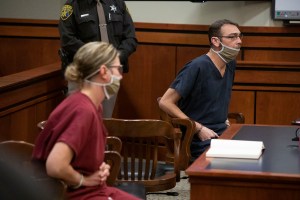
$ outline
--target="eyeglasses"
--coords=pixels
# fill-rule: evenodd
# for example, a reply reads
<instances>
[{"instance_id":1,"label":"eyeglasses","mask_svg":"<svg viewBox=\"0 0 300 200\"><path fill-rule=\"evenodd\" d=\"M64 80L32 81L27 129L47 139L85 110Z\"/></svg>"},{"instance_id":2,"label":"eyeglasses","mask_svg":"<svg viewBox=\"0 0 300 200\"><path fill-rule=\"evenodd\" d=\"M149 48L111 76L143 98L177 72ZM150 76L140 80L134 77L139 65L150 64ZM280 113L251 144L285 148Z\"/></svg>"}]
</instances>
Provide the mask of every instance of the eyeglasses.
<instances>
[{"instance_id":1,"label":"eyeglasses","mask_svg":"<svg viewBox=\"0 0 300 200\"><path fill-rule=\"evenodd\" d=\"M226 36L217 36L220 38L226 38L232 40L237 40L239 37L242 41L243 35L242 33L239 34L234 34Z\"/></svg>"},{"instance_id":2,"label":"eyeglasses","mask_svg":"<svg viewBox=\"0 0 300 200\"><path fill-rule=\"evenodd\" d=\"M122 72L123 74L123 65L109 65L110 68L117 68L121 74Z\"/></svg>"}]
</instances>

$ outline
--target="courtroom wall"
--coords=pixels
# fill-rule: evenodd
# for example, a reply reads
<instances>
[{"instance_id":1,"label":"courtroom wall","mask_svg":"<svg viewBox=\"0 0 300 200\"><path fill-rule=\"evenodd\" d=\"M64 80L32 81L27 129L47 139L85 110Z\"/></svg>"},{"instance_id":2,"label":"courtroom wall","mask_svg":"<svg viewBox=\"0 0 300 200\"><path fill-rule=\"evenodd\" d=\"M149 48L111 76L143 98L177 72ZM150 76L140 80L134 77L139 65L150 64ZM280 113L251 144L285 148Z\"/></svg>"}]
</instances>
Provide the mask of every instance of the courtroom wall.
<instances>
[{"instance_id":1,"label":"courtroom wall","mask_svg":"<svg viewBox=\"0 0 300 200\"><path fill-rule=\"evenodd\" d=\"M210 1L203 3L194 3L187 1L125 1L128 7L133 19L135 22L158 23L183 24L198 24L207 25L220 18L227 18L237 22L243 26L282 26L282 21L273 21L271 18L271 1ZM10 18L33 19L58 19L60 10L65 1L66 0L10 0L8 1L0 0L0 18Z\"/></svg>"},{"instance_id":2,"label":"courtroom wall","mask_svg":"<svg viewBox=\"0 0 300 200\"><path fill-rule=\"evenodd\" d=\"M39 121L44 120L64 96L62 89L65 83L61 75L57 52L59 45L59 36L57 28L57 20L14 20L0 19L0 77L0 99L0 141L12 139L32 142L38 133L36 125ZM300 32L299 27L240 27L244 34L243 45L239 56L230 108L230 112L241 112L245 115L246 123L288 125L294 119L299 117L300 106L299 102L300 96L300 40L299 36ZM136 23L137 36L139 41L139 45L136 52L129 58L130 73L124 74L114 113L115 118L137 119L146 118L159 119L157 98L163 94L182 66L192 58L208 51L207 25L191 25ZM55 61L58 63L46 65Z\"/></svg>"}]
</instances>

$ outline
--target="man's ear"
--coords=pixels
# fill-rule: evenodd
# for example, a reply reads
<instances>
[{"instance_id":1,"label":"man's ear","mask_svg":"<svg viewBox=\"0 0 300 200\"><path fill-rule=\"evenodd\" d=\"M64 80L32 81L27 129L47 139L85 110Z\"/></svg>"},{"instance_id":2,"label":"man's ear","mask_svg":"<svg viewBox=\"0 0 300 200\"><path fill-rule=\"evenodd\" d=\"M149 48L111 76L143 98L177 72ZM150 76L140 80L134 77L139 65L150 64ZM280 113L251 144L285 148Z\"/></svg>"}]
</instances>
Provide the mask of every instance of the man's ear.
<instances>
[{"instance_id":1,"label":"man's ear","mask_svg":"<svg viewBox=\"0 0 300 200\"><path fill-rule=\"evenodd\" d=\"M220 39L217 37L212 37L211 40L211 42L214 46L219 47L220 45Z\"/></svg>"}]
</instances>

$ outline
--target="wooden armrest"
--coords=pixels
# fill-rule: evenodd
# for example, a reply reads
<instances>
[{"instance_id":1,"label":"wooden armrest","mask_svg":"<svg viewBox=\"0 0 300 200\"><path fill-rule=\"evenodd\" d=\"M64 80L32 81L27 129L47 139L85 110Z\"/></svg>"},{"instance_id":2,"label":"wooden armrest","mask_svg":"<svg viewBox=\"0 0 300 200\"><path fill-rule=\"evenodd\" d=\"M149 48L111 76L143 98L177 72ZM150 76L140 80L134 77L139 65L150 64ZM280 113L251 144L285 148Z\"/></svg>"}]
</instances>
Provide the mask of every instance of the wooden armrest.
<instances>
[{"instance_id":1,"label":"wooden armrest","mask_svg":"<svg viewBox=\"0 0 300 200\"><path fill-rule=\"evenodd\" d=\"M119 153L121 152L122 146L122 140L121 142L120 138L113 136L107 136L106 146L106 150L111 151L115 151Z\"/></svg>"},{"instance_id":2,"label":"wooden armrest","mask_svg":"<svg viewBox=\"0 0 300 200\"><path fill-rule=\"evenodd\" d=\"M171 118L173 126L177 127L182 126L186 127L186 131L185 132L183 136L182 134L182 138L180 150L180 158L179 167L181 170L185 170L189 165L190 164L191 156L190 148L191 142L195 132L196 127L195 122L189 119L173 118Z\"/></svg>"},{"instance_id":3,"label":"wooden armrest","mask_svg":"<svg viewBox=\"0 0 300 200\"><path fill-rule=\"evenodd\" d=\"M180 154L181 150L181 141L182 133L180 129L176 128L174 128L174 171L176 175L176 180L177 182L180 181L180 169L181 158Z\"/></svg>"},{"instance_id":4,"label":"wooden armrest","mask_svg":"<svg viewBox=\"0 0 300 200\"><path fill-rule=\"evenodd\" d=\"M107 179L107 183L109 186L113 186L116 180L120 170L121 162L121 157L119 153L115 151L105 151L105 159L104 159L106 163L110 165L110 174L108 178Z\"/></svg>"},{"instance_id":5,"label":"wooden armrest","mask_svg":"<svg viewBox=\"0 0 300 200\"><path fill-rule=\"evenodd\" d=\"M176 124L176 126L181 125L186 127L187 129L194 130L196 126L194 121L187 118L186 119L178 118L171 118L172 123L175 127Z\"/></svg>"}]
</instances>

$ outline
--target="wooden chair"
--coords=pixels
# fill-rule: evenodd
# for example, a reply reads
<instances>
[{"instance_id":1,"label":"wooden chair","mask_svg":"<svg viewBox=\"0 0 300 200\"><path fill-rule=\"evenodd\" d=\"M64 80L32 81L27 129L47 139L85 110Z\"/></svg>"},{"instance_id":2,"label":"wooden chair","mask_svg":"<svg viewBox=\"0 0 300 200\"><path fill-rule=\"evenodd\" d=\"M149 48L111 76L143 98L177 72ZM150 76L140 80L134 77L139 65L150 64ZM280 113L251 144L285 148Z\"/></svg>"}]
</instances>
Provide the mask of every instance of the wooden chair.
<instances>
[{"instance_id":1,"label":"wooden chair","mask_svg":"<svg viewBox=\"0 0 300 200\"><path fill-rule=\"evenodd\" d=\"M173 125L174 128L180 129L181 126L185 127L186 130L181 139L180 153L179 160L179 170L184 170L190 165L191 161L191 156L190 147L193 136L195 132L195 126L196 128L195 122L189 119L187 119L175 118L170 116L158 106L159 110L160 119L169 123ZM167 148L169 151L167 155L168 160L171 162L173 161L173 152L169 150L170 148L168 143ZM162 97L157 98L157 99L158 104L161 98Z\"/></svg>"},{"instance_id":2,"label":"wooden chair","mask_svg":"<svg viewBox=\"0 0 300 200\"><path fill-rule=\"evenodd\" d=\"M119 137L122 141L122 149L121 153L122 157L122 163L121 170L116 182L120 183L129 182L142 183L145 187L147 192L153 192L165 190L175 187L176 183L176 174L178 173L179 151L181 132L173 128L171 124L161 120L144 119L138 120L107 119L106 119L103 120L110 136L114 136ZM158 161L158 150L160 147L159 141L161 141L160 138L165 138L173 141L174 151L174 156L173 171L165 172L161 166L165 165L167 163Z\"/></svg>"},{"instance_id":3,"label":"wooden chair","mask_svg":"<svg viewBox=\"0 0 300 200\"><path fill-rule=\"evenodd\" d=\"M13 196L13 199L28 199L30 195L30 199L42 199L61 200L65 199L65 195L66 187L64 183L57 179L48 176L46 172L45 165L41 163L31 160L32 152L34 145L23 141L5 141L0 143L0 161L8 166L11 171L12 177L7 177L6 181L7 183L15 185ZM11 186L6 189L11 190ZM26 196L21 197L22 194Z\"/></svg>"},{"instance_id":4,"label":"wooden chair","mask_svg":"<svg viewBox=\"0 0 300 200\"><path fill-rule=\"evenodd\" d=\"M189 119L184 119L172 117L169 115L159 107L159 102L161 98L162 97L158 97L157 99L159 111L160 119L169 123L173 125L174 127L179 129L181 126L185 127L185 134L184 132L183 137L181 140L180 152L179 163L179 169L182 170L186 170L189 165L191 164L192 160L190 149L191 142L195 132L196 132L195 128L196 128L195 122ZM230 122L233 123L244 123L245 121L244 115L241 113L229 113L228 116ZM168 155L167 156L171 163L172 161L174 156L172 151L169 151ZM170 144L168 144L167 147L169 149Z\"/></svg>"}]
</instances>

